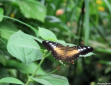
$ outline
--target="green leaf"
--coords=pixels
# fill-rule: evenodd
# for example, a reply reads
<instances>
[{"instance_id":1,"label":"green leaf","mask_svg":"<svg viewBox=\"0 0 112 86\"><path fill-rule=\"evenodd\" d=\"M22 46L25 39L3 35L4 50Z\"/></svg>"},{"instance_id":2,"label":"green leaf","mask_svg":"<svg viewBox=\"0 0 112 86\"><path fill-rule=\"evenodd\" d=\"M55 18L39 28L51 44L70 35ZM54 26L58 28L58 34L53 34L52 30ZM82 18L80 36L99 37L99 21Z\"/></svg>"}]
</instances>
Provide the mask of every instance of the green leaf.
<instances>
[{"instance_id":1,"label":"green leaf","mask_svg":"<svg viewBox=\"0 0 112 86\"><path fill-rule=\"evenodd\" d=\"M16 58L24 63L30 63L34 61L39 60L42 58L42 54L40 50L40 46L33 40L32 36L29 35L22 32L23 31L19 31L17 32L11 36L9 40L8 39L7 49L10 54Z\"/></svg>"},{"instance_id":2,"label":"green leaf","mask_svg":"<svg viewBox=\"0 0 112 86\"><path fill-rule=\"evenodd\" d=\"M108 65L111 65L111 61L101 60L97 63Z\"/></svg>"},{"instance_id":3,"label":"green leaf","mask_svg":"<svg viewBox=\"0 0 112 86\"><path fill-rule=\"evenodd\" d=\"M108 0L102 0L106 3L105 4L109 10L110 14L111 12L111 2L110 4Z\"/></svg>"},{"instance_id":4,"label":"green leaf","mask_svg":"<svg viewBox=\"0 0 112 86\"><path fill-rule=\"evenodd\" d=\"M3 38L8 40L11 35L16 32L17 32L17 28L16 27L13 23L9 22L2 22L4 23L0 23L0 36Z\"/></svg>"},{"instance_id":5,"label":"green leaf","mask_svg":"<svg viewBox=\"0 0 112 86\"><path fill-rule=\"evenodd\" d=\"M56 41L57 39L54 33L47 29L39 27L38 35L45 40L49 40Z\"/></svg>"},{"instance_id":6,"label":"green leaf","mask_svg":"<svg viewBox=\"0 0 112 86\"><path fill-rule=\"evenodd\" d=\"M9 84L9 83L18 84L25 84L23 82L15 78L11 77L6 77L1 79L0 78L0 83L4 83Z\"/></svg>"},{"instance_id":7,"label":"green leaf","mask_svg":"<svg viewBox=\"0 0 112 86\"><path fill-rule=\"evenodd\" d=\"M0 23L3 19L3 15L4 11L1 7L0 9Z\"/></svg>"},{"instance_id":8,"label":"green leaf","mask_svg":"<svg viewBox=\"0 0 112 86\"><path fill-rule=\"evenodd\" d=\"M43 5L39 2L35 0L17 0L14 2L18 4L16 5L18 5L20 9L22 14L27 18L31 18L36 19L40 21L44 22L44 20L46 16L46 8L43 6L45 5Z\"/></svg>"},{"instance_id":9,"label":"green leaf","mask_svg":"<svg viewBox=\"0 0 112 86\"><path fill-rule=\"evenodd\" d=\"M49 75L45 75L39 76L36 78L32 78L33 80L39 83L46 85L69 85L69 83L66 77L58 75L50 74Z\"/></svg>"},{"instance_id":10,"label":"green leaf","mask_svg":"<svg viewBox=\"0 0 112 86\"><path fill-rule=\"evenodd\" d=\"M79 55L79 57L88 57L94 55L96 55L92 52L89 53L85 55Z\"/></svg>"},{"instance_id":11,"label":"green leaf","mask_svg":"<svg viewBox=\"0 0 112 86\"><path fill-rule=\"evenodd\" d=\"M18 70L23 73L28 74L33 74L36 69L38 66L39 65L35 63L27 64L21 63L17 61L13 60L8 60L7 62L7 66L10 67L16 68ZM45 72L44 72L40 67L36 74L41 75L43 75L47 73Z\"/></svg>"},{"instance_id":12,"label":"green leaf","mask_svg":"<svg viewBox=\"0 0 112 86\"><path fill-rule=\"evenodd\" d=\"M57 40L56 42L61 44L66 45L66 42L63 40Z\"/></svg>"},{"instance_id":13,"label":"green leaf","mask_svg":"<svg viewBox=\"0 0 112 86\"><path fill-rule=\"evenodd\" d=\"M96 51L98 52L111 54L111 49L110 48L104 49L106 48L98 48L97 46Z\"/></svg>"},{"instance_id":14,"label":"green leaf","mask_svg":"<svg viewBox=\"0 0 112 86\"><path fill-rule=\"evenodd\" d=\"M76 45L74 44L64 42L66 41L61 40L57 40L56 42L61 44L65 46L70 46L71 47Z\"/></svg>"}]
</instances>

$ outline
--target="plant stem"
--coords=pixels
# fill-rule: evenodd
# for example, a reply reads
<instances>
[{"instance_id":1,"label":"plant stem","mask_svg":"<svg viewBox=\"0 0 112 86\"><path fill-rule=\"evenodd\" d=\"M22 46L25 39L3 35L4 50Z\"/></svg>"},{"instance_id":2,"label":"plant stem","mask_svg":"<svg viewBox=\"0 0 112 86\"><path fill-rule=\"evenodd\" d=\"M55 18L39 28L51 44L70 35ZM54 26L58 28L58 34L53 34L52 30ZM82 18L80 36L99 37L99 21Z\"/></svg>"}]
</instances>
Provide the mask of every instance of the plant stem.
<instances>
[{"instance_id":1,"label":"plant stem","mask_svg":"<svg viewBox=\"0 0 112 86\"><path fill-rule=\"evenodd\" d=\"M85 11L84 24L84 42L87 46L89 38L90 34L89 36L90 32L89 23L89 0L85 0L84 3L85 1L85 9L86 13Z\"/></svg>"},{"instance_id":2,"label":"plant stem","mask_svg":"<svg viewBox=\"0 0 112 86\"><path fill-rule=\"evenodd\" d=\"M51 74L59 70L57 68L52 71L48 73Z\"/></svg>"},{"instance_id":3,"label":"plant stem","mask_svg":"<svg viewBox=\"0 0 112 86\"><path fill-rule=\"evenodd\" d=\"M32 75L33 78L36 74L36 73L39 69L45 58L44 56L43 58L40 62L38 66Z\"/></svg>"},{"instance_id":4,"label":"plant stem","mask_svg":"<svg viewBox=\"0 0 112 86\"><path fill-rule=\"evenodd\" d=\"M30 83L32 77L34 77L39 69L45 58L45 57L47 57L50 53L46 54L43 55L43 57L38 66L32 75L30 77L28 76L28 79L26 83L27 86ZM47 53L47 52L46 52Z\"/></svg>"}]
</instances>

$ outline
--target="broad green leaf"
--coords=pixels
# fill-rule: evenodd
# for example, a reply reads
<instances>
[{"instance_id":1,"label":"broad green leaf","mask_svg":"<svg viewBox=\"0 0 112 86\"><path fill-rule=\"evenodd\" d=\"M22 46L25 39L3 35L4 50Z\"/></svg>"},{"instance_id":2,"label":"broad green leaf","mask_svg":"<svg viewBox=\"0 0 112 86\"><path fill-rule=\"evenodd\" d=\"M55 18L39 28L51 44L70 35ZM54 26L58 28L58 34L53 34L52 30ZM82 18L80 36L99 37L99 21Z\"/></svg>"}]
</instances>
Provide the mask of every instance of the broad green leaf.
<instances>
[{"instance_id":1,"label":"broad green leaf","mask_svg":"<svg viewBox=\"0 0 112 86\"><path fill-rule=\"evenodd\" d=\"M5 77L1 79L0 78L0 83L4 83L9 84L11 83L16 84L25 84L23 82L18 79L11 77Z\"/></svg>"},{"instance_id":2,"label":"broad green leaf","mask_svg":"<svg viewBox=\"0 0 112 86\"><path fill-rule=\"evenodd\" d=\"M7 22L2 22L4 23L0 23L0 36L3 38L8 40L11 35L15 32L17 32L17 28L16 27L13 23Z\"/></svg>"},{"instance_id":3,"label":"broad green leaf","mask_svg":"<svg viewBox=\"0 0 112 86\"><path fill-rule=\"evenodd\" d=\"M44 22L44 20L46 16L46 9L44 5L43 5L39 2L35 0L15 0L15 2L19 7L22 14L27 18L31 18L36 19L40 21Z\"/></svg>"},{"instance_id":4,"label":"broad green leaf","mask_svg":"<svg viewBox=\"0 0 112 86\"><path fill-rule=\"evenodd\" d=\"M53 74L50 74L46 75L41 75L36 78L32 78L33 80L39 83L46 85L69 85L69 83L66 77L58 75Z\"/></svg>"},{"instance_id":5,"label":"broad green leaf","mask_svg":"<svg viewBox=\"0 0 112 86\"><path fill-rule=\"evenodd\" d=\"M38 35L45 40L49 40L56 41L57 39L54 33L51 31L47 29L39 27Z\"/></svg>"},{"instance_id":6,"label":"broad green leaf","mask_svg":"<svg viewBox=\"0 0 112 86\"><path fill-rule=\"evenodd\" d=\"M65 46L70 46L71 47L76 45L74 44L64 42L66 41L61 40L57 40L56 42L61 44Z\"/></svg>"},{"instance_id":7,"label":"broad green leaf","mask_svg":"<svg viewBox=\"0 0 112 86\"><path fill-rule=\"evenodd\" d=\"M4 11L1 7L0 9L0 23L3 19L3 15Z\"/></svg>"},{"instance_id":8,"label":"broad green leaf","mask_svg":"<svg viewBox=\"0 0 112 86\"><path fill-rule=\"evenodd\" d=\"M34 61L39 60L42 58L42 54L40 50L40 46L33 40L32 36L29 35L22 32L23 31L19 31L15 33L9 38L8 42L7 47L8 52L13 56L24 63L30 63Z\"/></svg>"},{"instance_id":9,"label":"broad green leaf","mask_svg":"<svg viewBox=\"0 0 112 86\"><path fill-rule=\"evenodd\" d=\"M56 42L61 44L66 45L66 42L63 40L57 40Z\"/></svg>"},{"instance_id":10,"label":"broad green leaf","mask_svg":"<svg viewBox=\"0 0 112 86\"><path fill-rule=\"evenodd\" d=\"M30 74L34 73L34 72L38 66L39 65L35 63L27 64L21 63L17 61L13 60L9 60L8 62L7 60L7 65L8 67L12 67L15 68L21 72L26 74ZM40 67L39 70L37 72L38 75L41 75L46 74Z\"/></svg>"}]
</instances>

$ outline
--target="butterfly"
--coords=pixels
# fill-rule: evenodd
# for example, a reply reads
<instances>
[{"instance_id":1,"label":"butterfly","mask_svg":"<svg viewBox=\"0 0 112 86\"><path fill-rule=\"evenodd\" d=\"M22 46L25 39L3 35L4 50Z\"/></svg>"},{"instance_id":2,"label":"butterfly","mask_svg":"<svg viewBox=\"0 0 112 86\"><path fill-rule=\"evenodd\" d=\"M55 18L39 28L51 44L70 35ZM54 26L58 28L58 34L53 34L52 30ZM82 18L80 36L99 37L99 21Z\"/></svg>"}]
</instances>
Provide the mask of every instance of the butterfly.
<instances>
[{"instance_id":1,"label":"butterfly","mask_svg":"<svg viewBox=\"0 0 112 86\"><path fill-rule=\"evenodd\" d=\"M56 59L64 61L69 62L74 64L74 59L78 58L80 54L81 55L86 55L88 53L93 51L93 48L88 46L75 46L71 47L67 46L63 46L62 44L56 42L44 40L43 42L42 40L42 43L45 48L47 48L48 51L51 51L52 54Z\"/></svg>"}]
</instances>

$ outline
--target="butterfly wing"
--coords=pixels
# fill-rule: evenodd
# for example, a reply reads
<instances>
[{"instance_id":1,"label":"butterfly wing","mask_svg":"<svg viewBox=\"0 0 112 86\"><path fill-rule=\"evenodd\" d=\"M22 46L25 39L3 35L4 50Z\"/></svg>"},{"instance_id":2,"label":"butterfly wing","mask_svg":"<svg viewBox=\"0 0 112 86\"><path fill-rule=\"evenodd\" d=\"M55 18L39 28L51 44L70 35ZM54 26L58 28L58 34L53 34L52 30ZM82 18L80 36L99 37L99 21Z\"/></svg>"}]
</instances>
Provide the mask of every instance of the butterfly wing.
<instances>
[{"instance_id":1,"label":"butterfly wing","mask_svg":"<svg viewBox=\"0 0 112 86\"><path fill-rule=\"evenodd\" d=\"M73 47L67 47L66 50L66 55L65 53L66 57L66 58L71 59L69 58L73 58L73 59L78 57L79 56L79 52L77 48Z\"/></svg>"},{"instance_id":2,"label":"butterfly wing","mask_svg":"<svg viewBox=\"0 0 112 86\"><path fill-rule=\"evenodd\" d=\"M88 53L93 51L93 48L92 47L84 46L73 46L75 47L64 46L58 43L50 41L43 41L42 43L48 50L52 52L53 55L56 59L65 61L70 62L74 63L72 62L74 62L74 58L76 58L80 55L84 55Z\"/></svg>"},{"instance_id":3,"label":"butterfly wing","mask_svg":"<svg viewBox=\"0 0 112 86\"><path fill-rule=\"evenodd\" d=\"M68 47L62 46L58 46L55 48L54 49L52 53L55 58L58 59L62 60L67 61L73 60L74 58L79 56L79 53L77 49L73 47L70 47L66 46Z\"/></svg>"}]
</instances>

